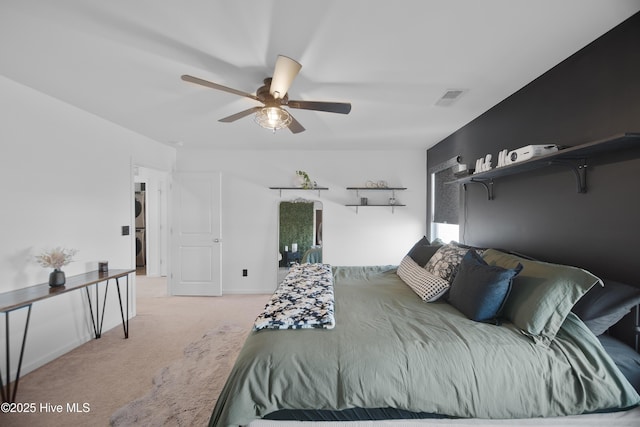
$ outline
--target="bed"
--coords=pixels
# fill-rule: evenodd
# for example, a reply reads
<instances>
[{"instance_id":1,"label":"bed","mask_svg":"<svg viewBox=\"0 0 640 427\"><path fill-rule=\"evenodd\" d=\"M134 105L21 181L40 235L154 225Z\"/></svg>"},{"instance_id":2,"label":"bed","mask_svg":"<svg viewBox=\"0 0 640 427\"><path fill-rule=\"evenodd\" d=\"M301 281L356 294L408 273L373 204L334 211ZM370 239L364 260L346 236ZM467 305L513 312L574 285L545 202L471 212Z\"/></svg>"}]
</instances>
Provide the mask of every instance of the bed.
<instances>
[{"instance_id":1,"label":"bed","mask_svg":"<svg viewBox=\"0 0 640 427\"><path fill-rule=\"evenodd\" d=\"M612 342L602 342L578 315L597 317L598 328L617 319L640 301L640 290L631 297L623 296L624 308L608 309L605 322L598 310L571 309L593 289L602 288L602 281L585 270L541 262L496 250L481 250L453 244L435 247L420 239L398 266L332 267L335 321L331 328L316 326L255 330L250 334L220 395L210 421L210 426L266 425L270 426L299 421L370 422L374 420L411 420L454 423L458 420L500 424L501 420L538 421L543 425L551 420L592 419L597 425L617 420L632 426L640 422L640 396L603 345L611 347ZM640 366L630 362L631 373Z\"/></svg>"}]
</instances>

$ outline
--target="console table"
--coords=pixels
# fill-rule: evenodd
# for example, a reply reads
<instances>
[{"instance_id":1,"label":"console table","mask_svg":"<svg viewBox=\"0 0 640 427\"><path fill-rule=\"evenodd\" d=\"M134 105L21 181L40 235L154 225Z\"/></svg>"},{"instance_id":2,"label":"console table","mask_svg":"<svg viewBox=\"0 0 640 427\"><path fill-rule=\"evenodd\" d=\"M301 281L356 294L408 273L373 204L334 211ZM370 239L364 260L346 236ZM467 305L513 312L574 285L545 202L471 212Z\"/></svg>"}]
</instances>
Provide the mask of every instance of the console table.
<instances>
[{"instance_id":1,"label":"console table","mask_svg":"<svg viewBox=\"0 0 640 427\"><path fill-rule=\"evenodd\" d=\"M6 337L6 385L0 370L0 393L3 402L14 402L18 386L32 306L34 302L57 296L78 289L85 289L95 338L98 340L101 336L109 282L113 278L116 284L125 339L128 338L129 298L129 274L134 273L136 269L117 269L104 272L94 271L78 275L67 277L65 285L57 287L51 287L48 283L44 283L0 294L0 313L4 313ZM10 378L11 374L10 367L10 335L9 318L12 311L28 308L25 324L18 364L12 391ZM126 278L126 317L123 307L119 279ZM100 282L105 282L105 287L101 313L98 286ZM95 285L95 311L91 299L89 289L91 285Z\"/></svg>"}]
</instances>

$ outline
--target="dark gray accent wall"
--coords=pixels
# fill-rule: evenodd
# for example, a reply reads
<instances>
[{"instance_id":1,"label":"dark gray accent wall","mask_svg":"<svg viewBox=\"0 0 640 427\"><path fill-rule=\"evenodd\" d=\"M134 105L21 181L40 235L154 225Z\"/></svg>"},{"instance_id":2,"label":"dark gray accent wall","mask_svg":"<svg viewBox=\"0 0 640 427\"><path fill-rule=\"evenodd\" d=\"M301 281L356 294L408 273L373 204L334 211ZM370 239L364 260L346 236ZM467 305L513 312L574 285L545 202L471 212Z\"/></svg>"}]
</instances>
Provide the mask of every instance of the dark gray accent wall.
<instances>
[{"instance_id":1,"label":"dark gray accent wall","mask_svg":"<svg viewBox=\"0 0 640 427\"><path fill-rule=\"evenodd\" d=\"M628 151L604 155L588 161L587 194L578 194L573 173L565 168L555 167L494 180L495 200L489 201L485 190L478 184L468 185L466 191L461 191L461 240L466 244L510 249L544 260L574 265L585 268L602 277L640 285L640 147ZM491 153L496 164L498 152L503 149L513 149L527 145L554 143L570 146L597 140L622 132L640 132L640 13L630 18L428 150L427 161L428 168L454 156L462 156L461 162L473 167L476 159Z\"/></svg>"}]
</instances>

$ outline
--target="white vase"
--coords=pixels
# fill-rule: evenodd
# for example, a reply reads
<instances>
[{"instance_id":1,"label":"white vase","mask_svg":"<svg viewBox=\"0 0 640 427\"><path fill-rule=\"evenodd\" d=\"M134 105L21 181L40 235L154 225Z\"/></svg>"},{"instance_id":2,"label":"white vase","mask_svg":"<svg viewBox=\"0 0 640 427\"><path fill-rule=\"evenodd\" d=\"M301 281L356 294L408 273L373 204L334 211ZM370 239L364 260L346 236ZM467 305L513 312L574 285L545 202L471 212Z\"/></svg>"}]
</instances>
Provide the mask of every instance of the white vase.
<instances>
[{"instance_id":1,"label":"white vase","mask_svg":"<svg viewBox=\"0 0 640 427\"><path fill-rule=\"evenodd\" d=\"M296 187L301 188L305 185L304 184L305 181L303 176L296 174L293 179L293 186Z\"/></svg>"}]
</instances>

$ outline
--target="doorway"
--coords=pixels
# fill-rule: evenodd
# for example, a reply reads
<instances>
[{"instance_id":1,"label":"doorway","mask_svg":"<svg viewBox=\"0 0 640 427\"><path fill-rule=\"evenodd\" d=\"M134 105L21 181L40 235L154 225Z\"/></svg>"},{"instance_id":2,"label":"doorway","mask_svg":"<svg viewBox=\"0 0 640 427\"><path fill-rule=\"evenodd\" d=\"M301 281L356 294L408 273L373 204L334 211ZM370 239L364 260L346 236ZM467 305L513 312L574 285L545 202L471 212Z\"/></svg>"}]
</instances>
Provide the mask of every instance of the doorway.
<instances>
[{"instance_id":1,"label":"doorway","mask_svg":"<svg viewBox=\"0 0 640 427\"><path fill-rule=\"evenodd\" d=\"M154 277L167 276L168 254L168 200L169 176L168 172L140 166L134 166L135 232L135 256L136 274Z\"/></svg>"},{"instance_id":2,"label":"doorway","mask_svg":"<svg viewBox=\"0 0 640 427\"><path fill-rule=\"evenodd\" d=\"M140 183L135 183L135 248L136 270L136 275L146 275L146 248L147 244L146 237L146 185L145 181Z\"/></svg>"}]
</instances>

